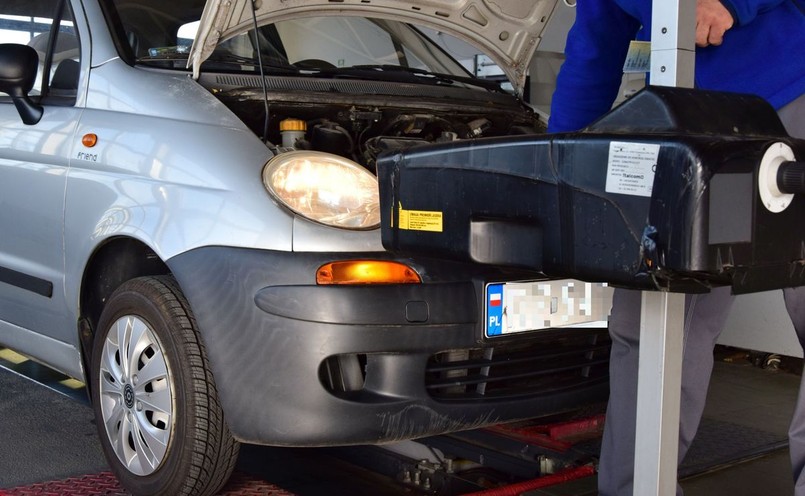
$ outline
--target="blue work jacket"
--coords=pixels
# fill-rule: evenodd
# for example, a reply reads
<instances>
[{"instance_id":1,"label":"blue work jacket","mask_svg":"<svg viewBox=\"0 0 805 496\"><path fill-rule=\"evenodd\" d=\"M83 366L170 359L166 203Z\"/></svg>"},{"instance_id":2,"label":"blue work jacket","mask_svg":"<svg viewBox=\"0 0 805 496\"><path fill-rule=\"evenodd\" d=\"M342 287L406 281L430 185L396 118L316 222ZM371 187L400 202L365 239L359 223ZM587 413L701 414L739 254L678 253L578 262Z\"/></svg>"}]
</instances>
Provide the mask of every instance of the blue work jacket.
<instances>
[{"instance_id":1,"label":"blue work jacket","mask_svg":"<svg viewBox=\"0 0 805 496\"><path fill-rule=\"evenodd\" d=\"M760 95L778 109L805 93L805 0L721 0L736 20L734 26L725 33L722 45L696 49L695 84L698 88ZM576 20L569 33L565 49L566 59L559 73L553 98L548 130L552 132L574 131L583 128L611 108L621 83L624 60L631 40L649 40L651 28L652 0L577 0Z\"/></svg>"}]
</instances>

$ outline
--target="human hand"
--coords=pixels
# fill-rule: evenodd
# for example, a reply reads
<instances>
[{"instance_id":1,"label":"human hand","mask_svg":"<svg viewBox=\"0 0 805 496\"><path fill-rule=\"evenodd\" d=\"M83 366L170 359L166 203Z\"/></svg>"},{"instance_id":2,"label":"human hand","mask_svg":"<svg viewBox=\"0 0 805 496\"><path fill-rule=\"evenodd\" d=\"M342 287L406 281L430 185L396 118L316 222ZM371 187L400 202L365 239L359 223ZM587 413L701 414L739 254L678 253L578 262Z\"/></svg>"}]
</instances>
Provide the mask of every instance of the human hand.
<instances>
[{"instance_id":1,"label":"human hand","mask_svg":"<svg viewBox=\"0 0 805 496\"><path fill-rule=\"evenodd\" d=\"M720 0L697 0L696 15L696 45L700 47L705 47L709 45L722 45L724 33L732 27L734 23L734 19L728 9L722 4Z\"/></svg>"}]
</instances>

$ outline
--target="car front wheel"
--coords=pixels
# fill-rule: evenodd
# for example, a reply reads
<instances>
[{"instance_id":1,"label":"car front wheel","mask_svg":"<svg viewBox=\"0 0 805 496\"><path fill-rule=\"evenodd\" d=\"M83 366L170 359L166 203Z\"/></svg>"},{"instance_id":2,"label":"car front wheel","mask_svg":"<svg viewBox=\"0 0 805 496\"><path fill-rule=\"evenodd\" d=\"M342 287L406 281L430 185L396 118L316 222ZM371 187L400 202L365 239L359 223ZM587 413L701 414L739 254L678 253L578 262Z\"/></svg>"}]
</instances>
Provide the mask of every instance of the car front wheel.
<instances>
[{"instance_id":1,"label":"car front wheel","mask_svg":"<svg viewBox=\"0 0 805 496\"><path fill-rule=\"evenodd\" d=\"M102 447L111 467L124 487L136 496L164 494L203 496L216 494L227 481L235 465L239 447L226 426L205 352L191 309L174 279L168 276L134 278L120 286L109 299L102 313L94 341L91 373L93 405Z\"/></svg>"}]
</instances>

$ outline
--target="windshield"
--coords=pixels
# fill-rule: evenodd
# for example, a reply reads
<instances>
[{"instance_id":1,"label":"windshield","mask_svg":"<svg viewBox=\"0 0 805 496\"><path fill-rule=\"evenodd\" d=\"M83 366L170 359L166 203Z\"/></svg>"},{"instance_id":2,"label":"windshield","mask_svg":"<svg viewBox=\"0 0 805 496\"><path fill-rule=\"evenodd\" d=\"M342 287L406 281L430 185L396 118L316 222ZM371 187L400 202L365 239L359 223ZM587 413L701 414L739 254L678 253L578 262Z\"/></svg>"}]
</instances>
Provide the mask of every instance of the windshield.
<instances>
[{"instance_id":1,"label":"windshield","mask_svg":"<svg viewBox=\"0 0 805 496\"><path fill-rule=\"evenodd\" d=\"M369 65L390 65L461 76L469 75L460 64L448 56L436 45L418 31L405 24L393 21L355 17L322 17L284 21L262 28L264 36L271 46L285 55L288 62L302 68L344 68ZM276 34L276 40L269 38Z\"/></svg>"},{"instance_id":2,"label":"windshield","mask_svg":"<svg viewBox=\"0 0 805 496\"><path fill-rule=\"evenodd\" d=\"M488 83L478 79L416 27L398 21L352 16L331 16L284 20L259 26L256 37L254 30L237 35L221 42L202 67L203 72L236 72L259 73L261 61L266 74L293 74L326 77L376 79L427 84L447 84L479 89L491 89ZM186 71L187 60L204 2L180 1L181 9L173 2L150 2L149 8L143 8L146 2L115 0L126 37L125 43L130 46L136 63Z\"/></svg>"}]
</instances>

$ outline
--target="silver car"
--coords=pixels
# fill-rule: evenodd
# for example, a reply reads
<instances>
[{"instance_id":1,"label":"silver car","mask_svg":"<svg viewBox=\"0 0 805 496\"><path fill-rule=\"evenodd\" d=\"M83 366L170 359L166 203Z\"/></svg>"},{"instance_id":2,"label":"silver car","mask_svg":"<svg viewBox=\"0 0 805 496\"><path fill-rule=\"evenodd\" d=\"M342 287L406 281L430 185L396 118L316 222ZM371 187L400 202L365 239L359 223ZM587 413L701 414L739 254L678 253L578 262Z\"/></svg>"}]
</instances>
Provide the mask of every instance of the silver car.
<instances>
[{"instance_id":1,"label":"silver car","mask_svg":"<svg viewBox=\"0 0 805 496\"><path fill-rule=\"evenodd\" d=\"M608 304L599 284L537 281L539 274L388 254L380 243L377 181L373 172L378 155L430 143L539 132L537 115L520 100L529 61L555 0L484 2L374 0L310 1L96 0L27 0L0 3L0 344L87 383L103 448L113 470L132 494L215 494L227 480L237 458L239 442L289 446L316 446L391 442L561 411L606 396L608 343L605 329L576 325L605 316ZM500 66L514 86L511 93L495 82L476 78L434 41L450 33L457 42L473 42ZM426 218L419 229L436 229Z\"/></svg>"}]
</instances>

